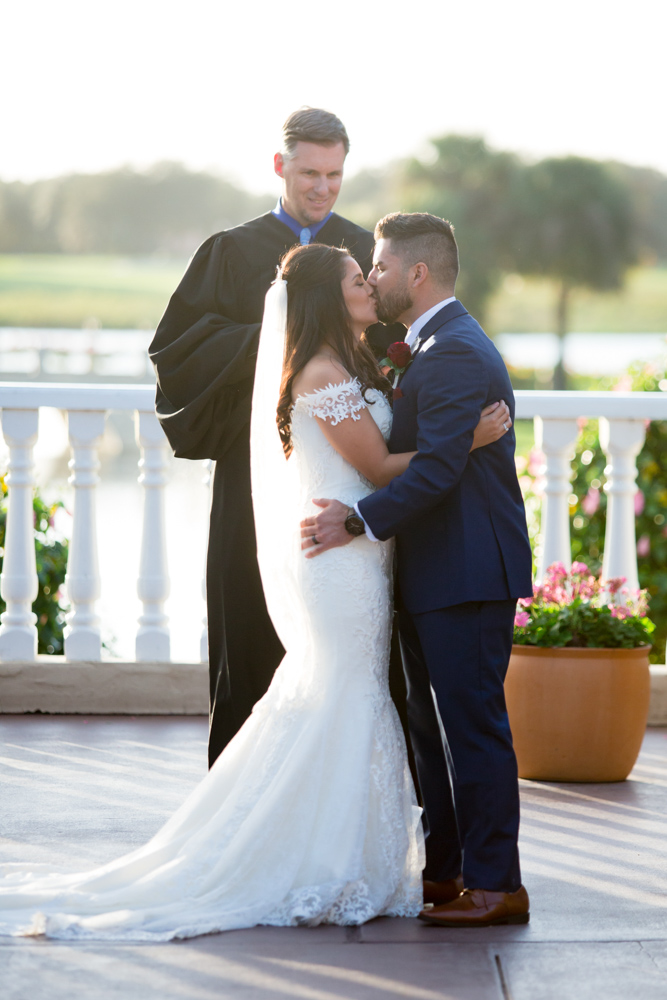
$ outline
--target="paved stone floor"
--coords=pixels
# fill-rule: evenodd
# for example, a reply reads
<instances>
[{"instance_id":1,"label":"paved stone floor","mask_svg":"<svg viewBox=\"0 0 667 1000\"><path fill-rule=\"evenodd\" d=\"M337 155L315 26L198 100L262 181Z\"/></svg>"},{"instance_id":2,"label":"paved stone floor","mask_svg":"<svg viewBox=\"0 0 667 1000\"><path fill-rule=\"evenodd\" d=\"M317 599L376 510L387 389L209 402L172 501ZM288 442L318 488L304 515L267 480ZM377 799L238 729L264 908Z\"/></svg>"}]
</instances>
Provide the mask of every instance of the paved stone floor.
<instances>
[{"instance_id":1,"label":"paved stone floor","mask_svg":"<svg viewBox=\"0 0 667 1000\"><path fill-rule=\"evenodd\" d=\"M563 785L523 782L522 856L525 882L532 898L532 922L526 927L446 931L405 920L378 920L359 928L258 928L170 944L129 946L0 939L0 1000L227 1000L286 1000L589 1000L666 1000L667 988L667 730L649 730L637 767L627 782L607 785ZM92 718L39 716L0 716L0 860L72 863L82 868L121 854L149 838L205 772L206 720L195 718Z\"/></svg>"}]
</instances>

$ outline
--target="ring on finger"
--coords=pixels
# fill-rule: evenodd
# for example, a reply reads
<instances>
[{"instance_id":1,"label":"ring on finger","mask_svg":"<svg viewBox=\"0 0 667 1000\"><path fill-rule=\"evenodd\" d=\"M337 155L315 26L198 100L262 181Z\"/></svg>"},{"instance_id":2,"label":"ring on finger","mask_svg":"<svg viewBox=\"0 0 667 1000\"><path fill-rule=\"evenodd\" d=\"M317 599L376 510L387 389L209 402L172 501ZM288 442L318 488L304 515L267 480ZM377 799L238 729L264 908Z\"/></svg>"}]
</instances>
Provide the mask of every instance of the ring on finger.
<instances>
[{"instance_id":1,"label":"ring on finger","mask_svg":"<svg viewBox=\"0 0 667 1000\"><path fill-rule=\"evenodd\" d=\"M504 430L506 431L509 429L508 426L507 422L504 422L503 425Z\"/></svg>"},{"instance_id":2,"label":"ring on finger","mask_svg":"<svg viewBox=\"0 0 667 1000\"><path fill-rule=\"evenodd\" d=\"M316 535L311 536L311 538L314 545L318 545L319 543L318 539L317 539Z\"/></svg>"}]
</instances>

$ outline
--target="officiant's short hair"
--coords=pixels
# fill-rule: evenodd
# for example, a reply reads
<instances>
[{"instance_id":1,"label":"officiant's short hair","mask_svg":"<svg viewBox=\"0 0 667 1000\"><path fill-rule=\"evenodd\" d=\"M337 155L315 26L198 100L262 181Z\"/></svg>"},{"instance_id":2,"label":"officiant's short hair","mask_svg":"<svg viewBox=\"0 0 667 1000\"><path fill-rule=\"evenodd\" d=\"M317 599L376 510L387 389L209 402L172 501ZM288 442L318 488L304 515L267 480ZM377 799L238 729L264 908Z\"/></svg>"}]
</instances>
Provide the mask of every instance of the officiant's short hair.
<instances>
[{"instance_id":1,"label":"officiant's short hair","mask_svg":"<svg viewBox=\"0 0 667 1000\"><path fill-rule=\"evenodd\" d=\"M298 141L328 146L333 146L342 142L346 156L349 151L350 143L345 127L340 119L332 113L317 108L303 107L289 115L283 126L282 133L282 148L283 156L289 157L293 155Z\"/></svg>"},{"instance_id":2,"label":"officiant's short hair","mask_svg":"<svg viewBox=\"0 0 667 1000\"><path fill-rule=\"evenodd\" d=\"M446 286L454 286L459 272L459 261L458 248L454 235L454 226L446 220L428 213L391 213L379 221L375 227L374 236L376 241L383 239L391 240L393 252L402 257L407 268L421 261L426 264L435 281Z\"/></svg>"}]
</instances>

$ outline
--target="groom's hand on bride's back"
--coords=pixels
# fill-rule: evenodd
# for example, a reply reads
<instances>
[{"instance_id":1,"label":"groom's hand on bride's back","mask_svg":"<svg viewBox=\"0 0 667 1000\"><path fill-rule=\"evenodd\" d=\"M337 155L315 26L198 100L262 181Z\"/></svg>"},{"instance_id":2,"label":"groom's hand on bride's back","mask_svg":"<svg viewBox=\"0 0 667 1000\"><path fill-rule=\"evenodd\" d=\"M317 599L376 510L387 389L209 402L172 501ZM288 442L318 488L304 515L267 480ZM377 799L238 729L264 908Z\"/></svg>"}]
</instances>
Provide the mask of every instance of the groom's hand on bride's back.
<instances>
[{"instance_id":1,"label":"groom's hand on bride's back","mask_svg":"<svg viewBox=\"0 0 667 1000\"><path fill-rule=\"evenodd\" d=\"M319 514L307 518L301 521L301 549L305 551L307 558L311 558L327 550L347 544L353 540L353 536L345 529L345 520L349 512L349 508L339 501L326 499L313 499L313 503L322 509Z\"/></svg>"}]
</instances>

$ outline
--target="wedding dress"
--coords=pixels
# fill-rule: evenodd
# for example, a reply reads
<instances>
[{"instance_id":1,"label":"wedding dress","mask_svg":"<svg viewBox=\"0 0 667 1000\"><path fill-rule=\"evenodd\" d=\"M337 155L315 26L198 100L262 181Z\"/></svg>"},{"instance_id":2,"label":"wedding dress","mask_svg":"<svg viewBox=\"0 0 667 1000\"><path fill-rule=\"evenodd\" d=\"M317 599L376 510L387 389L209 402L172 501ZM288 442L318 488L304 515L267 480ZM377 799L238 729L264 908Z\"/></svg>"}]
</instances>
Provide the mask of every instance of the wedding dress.
<instances>
[{"instance_id":1,"label":"wedding dress","mask_svg":"<svg viewBox=\"0 0 667 1000\"><path fill-rule=\"evenodd\" d=\"M198 787L148 845L86 874L55 873L44 866L0 865L0 934L42 934L63 939L166 940L255 925L358 924L380 915L415 916L422 907L423 836L400 723L387 686L392 609L392 543L370 542L365 536L308 560L300 550L298 520L317 511L311 498L330 496L351 505L374 488L329 445L316 417L336 422L357 418L365 405L387 440L391 424L391 408L382 394L351 380L296 399L292 417L293 450L277 503L288 500L292 531L269 515L264 526L257 521L260 563L264 536L277 539L284 571L266 601L282 601L281 637L288 651L266 695Z\"/></svg>"}]
</instances>

